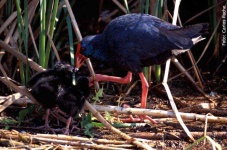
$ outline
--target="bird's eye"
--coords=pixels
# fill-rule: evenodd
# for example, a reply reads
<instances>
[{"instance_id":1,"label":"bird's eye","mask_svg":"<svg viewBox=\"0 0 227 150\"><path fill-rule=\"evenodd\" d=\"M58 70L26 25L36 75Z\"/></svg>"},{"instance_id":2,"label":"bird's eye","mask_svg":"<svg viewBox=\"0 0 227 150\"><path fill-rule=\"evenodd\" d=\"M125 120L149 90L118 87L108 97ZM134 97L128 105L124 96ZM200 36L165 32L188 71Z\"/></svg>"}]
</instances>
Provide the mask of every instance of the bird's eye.
<instances>
[{"instance_id":1,"label":"bird's eye","mask_svg":"<svg viewBox=\"0 0 227 150\"><path fill-rule=\"evenodd\" d=\"M84 51L85 49L85 47L81 47L81 51Z\"/></svg>"}]
</instances>

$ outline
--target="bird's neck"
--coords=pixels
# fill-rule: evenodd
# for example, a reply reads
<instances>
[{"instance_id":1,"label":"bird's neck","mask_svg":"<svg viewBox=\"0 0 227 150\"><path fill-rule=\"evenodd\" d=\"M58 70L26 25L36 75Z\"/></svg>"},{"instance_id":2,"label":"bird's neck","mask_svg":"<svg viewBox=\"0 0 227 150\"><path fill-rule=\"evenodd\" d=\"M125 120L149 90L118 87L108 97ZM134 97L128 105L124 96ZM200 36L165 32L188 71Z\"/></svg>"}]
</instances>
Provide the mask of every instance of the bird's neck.
<instances>
[{"instance_id":1,"label":"bird's neck","mask_svg":"<svg viewBox=\"0 0 227 150\"><path fill-rule=\"evenodd\" d=\"M107 62L109 59L109 55L108 48L107 48L105 39L103 35L101 34L102 35L97 35L98 40L97 38L94 42L93 48L95 49L95 50L92 55L92 57L100 61Z\"/></svg>"}]
</instances>

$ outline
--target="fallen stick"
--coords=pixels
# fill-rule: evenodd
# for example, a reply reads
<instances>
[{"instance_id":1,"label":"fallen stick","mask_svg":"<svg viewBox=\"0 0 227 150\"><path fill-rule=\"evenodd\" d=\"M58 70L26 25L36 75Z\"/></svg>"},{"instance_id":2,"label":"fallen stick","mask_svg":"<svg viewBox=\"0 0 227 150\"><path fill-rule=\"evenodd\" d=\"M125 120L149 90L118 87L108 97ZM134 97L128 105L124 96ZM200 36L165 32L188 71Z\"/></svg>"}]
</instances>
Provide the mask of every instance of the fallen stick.
<instances>
[{"instance_id":1,"label":"fallen stick","mask_svg":"<svg viewBox=\"0 0 227 150\"><path fill-rule=\"evenodd\" d=\"M124 108L115 106L99 105L93 105L96 110L100 111L104 111L115 112L121 114L137 114L137 115L145 113L148 115L155 117L164 118L175 118L174 114L170 111L158 110L149 109L135 108ZM196 110L197 107L197 111L201 112L219 114L226 114L227 112L223 110L212 110L208 111L210 110L202 107L204 106L199 105L197 106L192 106L192 108L187 108L187 112L188 111ZM205 121L205 115L201 115L193 113L188 113L180 112L180 115L185 119L200 121ZM227 118L223 117L208 116L208 122L225 123L227 123ZM23 105L24 106L26 102L31 103L35 103L30 100L25 98L24 97L22 102L20 99L19 99L12 104L21 105ZM157 119L158 122L162 121L166 121L165 120L159 119ZM182 109L182 111L186 109L186 108L184 109ZM168 119L166 120L167 122L168 120Z\"/></svg>"},{"instance_id":2,"label":"fallen stick","mask_svg":"<svg viewBox=\"0 0 227 150\"><path fill-rule=\"evenodd\" d=\"M89 102L85 101L85 105L88 110L101 122L105 125L106 128L119 135L123 138L127 140L129 142L131 142L139 147L146 149L152 149L148 144L140 142L133 138L132 138L126 134L115 128L108 123L101 115Z\"/></svg>"},{"instance_id":3,"label":"fallen stick","mask_svg":"<svg viewBox=\"0 0 227 150\"><path fill-rule=\"evenodd\" d=\"M120 114L126 114L130 115L133 114L142 115L147 115L155 117L159 117L164 118L164 117L175 118L175 116L174 112L170 111L157 110L151 109L133 108L124 108L116 106L98 105L93 105L94 108L98 111L105 111L112 112ZM183 119L186 119L198 121L202 121L204 122L206 117L207 116L193 113L185 113L179 112L179 113ZM208 122L217 123L227 123L227 118L223 117L208 116Z\"/></svg>"},{"instance_id":4,"label":"fallen stick","mask_svg":"<svg viewBox=\"0 0 227 150\"><path fill-rule=\"evenodd\" d=\"M90 138L81 137L75 136L71 136L59 134L60 135L48 134L38 134L34 136L37 137L48 138L62 140L75 141L90 142L94 143L109 144L125 144L125 141L111 140L104 139Z\"/></svg>"},{"instance_id":5,"label":"fallen stick","mask_svg":"<svg viewBox=\"0 0 227 150\"><path fill-rule=\"evenodd\" d=\"M202 103L194 106L188 107L182 108L184 109L179 109L179 111L186 113L190 113L190 112L202 114L203 113L211 113L213 115L221 116L225 116L227 115L227 111L225 110L220 110L214 109L213 103Z\"/></svg>"},{"instance_id":6,"label":"fallen stick","mask_svg":"<svg viewBox=\"0 0 227 150\"><path fill-rule=\"evenodd\" d=\"M4 102L6 102L2 105L0 105L0 112L1 112L10 105L21 97L23 95L20 93L17 93L13 94L9 96L7 96Z\"/></svg>"},{"instance_id":7,"label":"fallen stick","mask_svg":"<svg viewBox=\"0 0 227 150\"><path fill-rule=\"evenodd\" d=\"M135 108L124 108L115 106L99 105L93 105L96 110L101 111L115 112L121 114L137 114L137 115L145 113L148 115L155 117L164 118L175 118L174 114L170 111L158 110L149 109ZM227 112L223 110L210 110L205 108L201 108L204 106L199 105L197 106L192 106L192 108L188 108L182 109L182 111L186 109L189 111L196 110L197 107L197 111L201 112L219 114L226 114ZM188 113L180 112L180 115L185 119L200 121L205 121L205 115L201 115L193 113ZM223 117L209 116L208 118L208 122L225 123L227 123L227 118ZM19 105L23 105L23 107L26 103L30 103L34 104L34 102L29 99L24 98L20 98L16 100L13 104ZM159 122L170 121L167 119L155 119ZM9 95L8 98L10 97Z\"/></svg>"},{"instance_id":8,"label":"fallen stick","mask_svg":"<svg viewBox=\"0 0 227 150\"><path fill-rule=\"evenodd\" d=\"M1 129L0 132L0 137L1 139L5 139L6 142L9 142L10 140L15 141L15 142L20 141L20 145L18 146L26 146L26 144L31 144L35 146L34 144L38 144L42 143L42 145L47 144L53 144L57 145L61 144L64 145L77 146L81 146L85 148L107 149L113 149L113 150L121 148L135 148L135 145L129 144L130 143L125 143L125 141L110 140L104 139L92 139L81 137L72 136L62 135L42 134L34 134L34 135L26 133L22 134L17 131L14 130L10 131ZM17 145L19 144L14 144Z\"/></svg>"},{"instance_id":9,"label":"fallen stick","mask_svg":"<svg viewBox=\"0 0 227 150\"><path fill-rule=\"evenodd\" d=\"M26 145L22 142L20 142L10 139L3 139L1 138L0 140L1 146L7 145L7 147L15 147L20 146L24 146Z\"/></svg>"},{"instance_id":10,"label":"fallen stick","mask_svg":"<svg viewBox=\"0 0 227 150\"><path fill-rule=\"evenodd\" d=\"M144 132L140 132L138 133L130 133L129 135L135 138L140 138L152 140L177 140L188 139L188 136L183 132L177 132L155 133ZM227 132L222 132L216 131L218 132L207 132L206 135L212 138L219 139L227 139ZM195 139L198 139L204 136L204 132L191 132L191 133Z\"/></svg>"},{"instance_id":11,"label":"fallen stick","mask_svg":"<svg viewBox=\"0 0 227 150\"><path fill-rule=\"evenodd\" d=\"M18 86L11 81L10 81L11 79L10 78L0 77L0 81L6 85L13 90L27 96L29 99L33 101L33 103L37 103L36 104L38 103L28 90L26 88L19 86ZM5 108L2 108L3 111L6 107L3 107ZM14 101L17 100L16 98Z\"/></svg>"},{"instance_id":12,"label":"fallen stick","mask_svg":"<svg viewBox=\"0 0 227 150\"><path fill-rule=\"evenodd\" d=\"M64 145L77 146L83 146L85 148L98 149L102 149L107 150L105 149L112 150L126 150L126 149L114 147L103 145L99 145L92 143L85 143L78 141L70 141L55 139L40 138L40 137L33 136L32 139L47 143L60 144Z\"/></svg>"}]
</instances>

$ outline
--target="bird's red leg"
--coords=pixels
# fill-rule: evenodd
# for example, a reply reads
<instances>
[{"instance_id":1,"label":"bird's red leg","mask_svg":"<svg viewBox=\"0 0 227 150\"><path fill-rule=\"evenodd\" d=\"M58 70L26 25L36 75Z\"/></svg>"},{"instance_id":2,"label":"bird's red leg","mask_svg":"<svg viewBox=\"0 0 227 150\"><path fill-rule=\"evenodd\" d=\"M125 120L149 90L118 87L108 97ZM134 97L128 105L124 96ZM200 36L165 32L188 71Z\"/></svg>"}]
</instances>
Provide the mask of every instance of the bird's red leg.
<instances>
[{"instance_id":1,"label":"bird's red leg","mask_svg":"<svg viewBox=\"0 0 227 150\"><path fill-rule=\"evenodd\" d=\"M139 76L141 80L142 85L142 89L141 102L141 108L146 108L146 104L148 92L149 85L143 73L141 73L143 72L139 73ZM140 118L142 122L144 119L148 119L150 122L155 123L157 122L153 120L153 119L146 115L141 115Z\"/></svg>"},{"instance_id":2,"label":"bird's red leg","mask_svg":"<svg viewBox=\"0 0 227 150\"><path fill-rule=\"evenodd\" d=\"M141 73L143 72L139 73L139 76L141 80L142 86L141 104L141 108L146 108L146 103L148 92L149 84L148 84L146 79L143 73ZM130 117L125 119L121 119L121 121L126 122L142 122L146 119L155 124L156 122L150 117L146 115L140 115L139 118L133 118L131 115Z\"/></svg>"},{"instance_id":3,"label":"bird's red leg","mask_svg":"<svg viewBox=\"0 0 227 150\"><path fill-rule=\"evenodd\" d=\"M103 81L116 82L122 84L126 84L130 82L132 78L132 72L128 72L128 73L124 78L112 76L97 74L96 73L95 77L90 77L90 86L92 86L95 80L97 82ZM141 108L146 108L146 103L148 91L149 86L145 77L143 73L139 73L139 76L141 80L142 84L142 89L141 104ZM133 118L131 114L130 117L125 119L121 119L121 121L126 122L143 122L145 118L146 119L147 119L153 123L157 123L154 120L149 117L145 115L140 116L140 118Z\"/></svg>"},{"instance_id":4,"label":"bird's red leg","mask_svg":"<svg viewBox=\"0 0 227 150\"><path fill-rule=\"evenodd\" d=\"M146 108L146 103L148 92L149 85L143 73L139 73L139 76L141 80L142 85L142 89L141 102L141 108Z\"/></svg>"},{"instance_id":5,"label":"bird's red leg","mask_svg":"<svg viewBox=\"0 0 227 150\"><path fill-rule=\"evenodd\" d=\"M103 81L116 82L122 84L126 84L130 82L132 78L132 72L128 72L126 76L122 78L123 77L108 76L109 75L96 74L95 77L90 77L90 85L91 87L94 83L94 81L98 82Z\"/></svg>"}]
</instances>

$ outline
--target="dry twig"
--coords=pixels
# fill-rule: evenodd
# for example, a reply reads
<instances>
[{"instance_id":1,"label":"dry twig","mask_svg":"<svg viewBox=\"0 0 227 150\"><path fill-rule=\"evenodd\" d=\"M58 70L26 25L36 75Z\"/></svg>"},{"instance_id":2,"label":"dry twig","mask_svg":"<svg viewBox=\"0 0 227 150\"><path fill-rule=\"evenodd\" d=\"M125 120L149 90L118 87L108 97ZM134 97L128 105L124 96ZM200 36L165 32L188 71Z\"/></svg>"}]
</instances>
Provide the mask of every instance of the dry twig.
<instances>
[{"instance_id":1,"label":"dry twig","mask_svg":"<svg viewBox=\"0 0 227 150\"><path fill-rule=\"evenodd\" d=\"M96 110L101 112L104 111L112 112L120 114L126 114L140 115L142 114L154 117L167 117L174 118L176 117L174 112L170 111L157 110L151 109L133 108L124 108L116 106L93 105L93 106ZM199 121L203 121L204 122L206 117L205 115L201 115L193 113L185 113L179 112L179 115L184 119ZM226 117L222 117L208 116L208 122L223 123L227 123L227 119Z\"/></svg>"}]
</instances>

